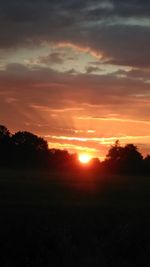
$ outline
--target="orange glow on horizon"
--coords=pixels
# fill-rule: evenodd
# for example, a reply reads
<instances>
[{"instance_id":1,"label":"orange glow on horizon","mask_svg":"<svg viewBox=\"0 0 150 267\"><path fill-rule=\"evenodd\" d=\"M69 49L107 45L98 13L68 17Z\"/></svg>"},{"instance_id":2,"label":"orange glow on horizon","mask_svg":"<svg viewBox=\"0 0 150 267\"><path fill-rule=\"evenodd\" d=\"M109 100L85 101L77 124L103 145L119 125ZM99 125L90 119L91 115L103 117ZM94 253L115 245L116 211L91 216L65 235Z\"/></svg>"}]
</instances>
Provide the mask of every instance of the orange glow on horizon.
<instances>
[{"instance_id":1,"label":"orange glow on horizon","mask_svg":"<svg viewBox=\"0 0 150 267\"><path fill-rule=\"evenodd\" d=\"M87 154L81 154L81 156L80 154L78 158L80 162L80 163L84 164L88 164L91 160L91 156Z\"/></svg>"}]
</instances>

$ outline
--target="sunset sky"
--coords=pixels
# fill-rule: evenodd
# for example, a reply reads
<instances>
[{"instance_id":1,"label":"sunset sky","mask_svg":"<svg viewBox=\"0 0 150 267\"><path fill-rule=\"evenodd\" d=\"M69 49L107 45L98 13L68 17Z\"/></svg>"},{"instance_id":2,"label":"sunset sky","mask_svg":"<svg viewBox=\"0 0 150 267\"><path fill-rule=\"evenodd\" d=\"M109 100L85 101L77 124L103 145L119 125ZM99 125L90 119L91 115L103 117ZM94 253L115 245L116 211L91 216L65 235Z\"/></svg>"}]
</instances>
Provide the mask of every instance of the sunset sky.
<instances>
[{"instance_id":1,"label":"sunset sky","mask_svg":"<svg viewBox=\"0 0 150 267\"><path fill-rule=\"evenodd\" d=\"M109 146L119 139L121 144L130 143L135 143L143 154L150 153L150 0L128 0L124 1L116 0L105 1L95 0L4 0L0 0L0 123L8 127L12 133L21 130L29 131L44 137L49 143L49 147L54 147L80 153L87 152L91 155L102 158L106 155Z\"/></svg>"}]
</instances>

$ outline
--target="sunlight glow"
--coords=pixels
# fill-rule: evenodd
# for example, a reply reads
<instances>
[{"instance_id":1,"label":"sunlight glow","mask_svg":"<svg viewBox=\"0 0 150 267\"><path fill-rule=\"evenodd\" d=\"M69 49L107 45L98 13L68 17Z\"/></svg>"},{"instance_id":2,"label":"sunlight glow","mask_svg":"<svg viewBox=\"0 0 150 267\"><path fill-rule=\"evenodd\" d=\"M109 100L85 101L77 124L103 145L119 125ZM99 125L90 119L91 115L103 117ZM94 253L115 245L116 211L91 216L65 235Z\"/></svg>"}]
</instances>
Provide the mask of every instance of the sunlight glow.
<instances>
[{"instance_id":1,"label":"sunlight glow","mask_svg":"<svg viewBox=\"0 0 150 267\"><path fill-rule=\"evenodd\" d=\"M87 154L82 154L80 155L79 156L79 161L83 164L88 164L90 162L91 158L91 156Z\"/></svg>"}]
</instances>

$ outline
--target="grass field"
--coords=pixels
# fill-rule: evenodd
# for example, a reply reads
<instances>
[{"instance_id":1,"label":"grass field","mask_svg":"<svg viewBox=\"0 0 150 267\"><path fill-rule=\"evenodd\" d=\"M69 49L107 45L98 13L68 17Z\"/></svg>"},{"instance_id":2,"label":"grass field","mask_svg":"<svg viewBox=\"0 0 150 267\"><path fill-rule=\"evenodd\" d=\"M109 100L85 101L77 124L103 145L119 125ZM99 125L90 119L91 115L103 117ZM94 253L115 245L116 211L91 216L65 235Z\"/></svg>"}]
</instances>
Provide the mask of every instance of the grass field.
<instances>
[{"instance_id":1,"label":"grass field","mask_svg":"<svg viewBox=\"0 0 150 267\"><path fill-rule=\"evenodd\" d=\"M128 266L139 266L141 267L150 265L150 177L112 177L101 175L97 177L93 174L89 174L85 171L78 173L54 173L35 171L22 171L0 170L0 208L1 212L0 223L0 242L1 246L0 261L0 266L20 267L29 266L40 267L47 266L74 267L117 266L121 267Z\"/></svg>"}]
</instances>

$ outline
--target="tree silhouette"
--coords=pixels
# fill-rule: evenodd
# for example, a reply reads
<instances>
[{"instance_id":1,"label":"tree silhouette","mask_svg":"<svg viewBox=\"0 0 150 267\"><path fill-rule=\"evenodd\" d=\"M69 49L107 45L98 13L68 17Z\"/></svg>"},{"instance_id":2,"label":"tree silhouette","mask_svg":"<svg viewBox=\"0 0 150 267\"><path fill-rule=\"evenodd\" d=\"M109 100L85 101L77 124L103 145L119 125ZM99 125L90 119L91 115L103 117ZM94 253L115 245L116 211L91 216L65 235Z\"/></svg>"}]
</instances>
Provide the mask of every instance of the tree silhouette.
<instances>
[{"instance_id":1,"label":"tree silhouette","mask_svg":"<svg viewBox=\"0 0 150 267\"><path fill-rule=\"evenodd\" d=\"M136 146L132 144L128 144L122 149L121 164L121 165L123 172L135 172L137 173L142 171L142 162L143 158L141 154L138 150Z\"/></svg>"},{"instance_id":2,"label":"tree silhouette","mask_svg":"<svg viewBox=\"0 0 150 267\"><path fill-rule=\"evenodd\" d=\"M11 143L11 135L9 131L5 126L1 125L0 126L0 166L6 166L9 162L10 164L11 158L11 154L10 156L11 147L10 149Z\"/></svg>"},{"instance_id":3,"label":"tree silhouette","mask_svg":"<svg viewBox=\"0 0 150 267\"><path fill-rule=\"evenodd\" d=\"M114 145L112 145L108 152L108 154L106 156L106 160L109 160L113 162L114 163L118 161L119 160L120 160L122 152L122 146L121 148L119 140L117 140Z\"/></svg>"},{"instance_id":4,"label":"tree silhouette","mask_svg":"<svg viewBox=\"0 0 150 267\"><path fill-rule=\"evenodd\" d=\"M59 169L63 170L65 169L69 169L75 167L77 160L77 156L74 154L71 155L67 150L54 149L50 149L49 152L49 161L51 168Z\"/></svg>"},{"instance_id":5,"label":"tree silhouette","mask_svg":"<svg viewBox=\"0 0 150 267\"><path fill-rule=\"evenodd\" d=\"M0 142L4 142L2 141L7 140L10 138L10 132L9 131L5 126L1 125L0 126Z\"/></svg>"},{"instance_id":6,"label":"tree silhouette","mask_svg":"<svg viewBox=\"0 0 150 267\"><path fill-rule=\"evenodd\" d=\"M121 164L119 164L122 152L122 146L121 148L119 140L117 140L114 145L111 146L106 156L106 158L103 164L104 169L107 171L115 172L119 171L120 165Z\"/></svg>"},{"instance_id":7,"label":"tree silhouette","mask_svg":"<svg viewBox=\"0 0 150 267\"><path fill-rule=\"evenodd\" d=\"M136 172L134 173L140 172L142 171L143 163L143 158L141 154L138 150L136 146L132 144L128 144L123 147L121 147L119 141L116 141L114 145L110 148L106 157L106 162L105 160L106 166L106 167L111 169L111 170L116 172L131 173Z\"/></svg>"},{"instance_id":8,"label":"tree silhouette","mask_svg":"<svg viewBox=\"0 0 150 267\"><path fill-rule=\"evenodd\" d=\"M31 150L40 151L44 151L48 149L48 147L47 140L46 142L43 138L39 137L36 135L26 131L24 131L22 132L20 131L16 133L12 136L13 143L17 146L23 147L23 148Z\"/></svg>"},{"instance_id":9,"label":"tree silhouette","mask_svg":"<svg viewBox=\"0 0 150 267\"><path fill-rule=\"evenodd\" d=\"M150 155L147 155L144 159L144 167L146 174L150 174Z\"/></svg>"},{"instance_id":10,"label":"tree silhouette","mask_svg":"<svg viewBox=\"0 0 150 267\"><path fill-rule=\"evenodd\" d=\"M14 159L16 164L22 166L33 167L38 164L42 165L42 164L46 159L48 152L48 147L47 140L46 142L43 138L39 137L36 135L26 131L22 131L24 132L18 132L16 133L12 136L13 150Z\"/></svg>"},{"instance_id":11,"label":"tree silhouette","mask_svg":"<svg viewBox=\"0 0 150 267\"><path fill-rule=\"evenodd\" d=\"M66 150L53 149L49 150L47 141L40 137L32 133L25 131L20 131L12 135L6 127L0 124L0 167L21 167L30 168L47 167L51 169L59 170L63 170L78 171L82 169L81 164L79 164L78 158L77 154L71 154ZM144 160L138 149L134 144L128 144L123 147L121 146L119 141L117 140L114 145L111 146L108 152L105 160L101 163L98 158L91 160L88 170L92 171L93 173L97 174L102 171L108 171L118 173L136 173L150 173L150 155L147 155Z\"/></svg>"}]
</instances>

